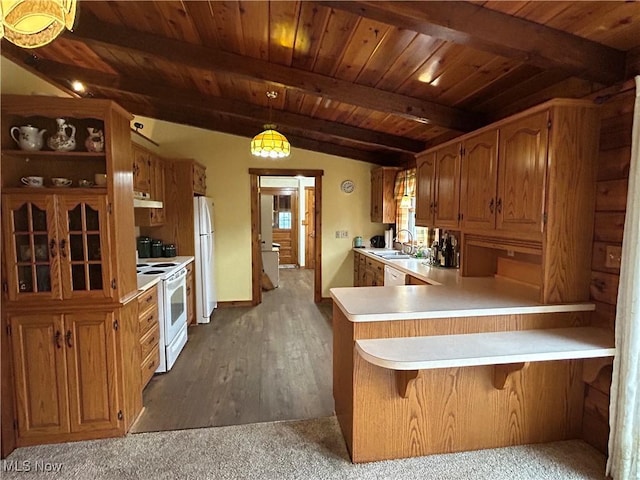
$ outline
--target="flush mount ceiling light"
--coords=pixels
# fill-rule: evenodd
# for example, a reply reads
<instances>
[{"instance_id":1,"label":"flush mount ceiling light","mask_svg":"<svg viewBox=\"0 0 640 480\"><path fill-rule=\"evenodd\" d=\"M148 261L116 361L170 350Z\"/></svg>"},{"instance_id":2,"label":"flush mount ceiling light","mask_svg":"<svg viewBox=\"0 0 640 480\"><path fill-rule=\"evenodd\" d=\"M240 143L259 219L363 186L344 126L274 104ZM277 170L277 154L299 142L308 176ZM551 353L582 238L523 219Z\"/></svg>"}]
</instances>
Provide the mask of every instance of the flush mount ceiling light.
<instances>
[{"instance_id":1,"label":"flush mount ceiling light","mask_svg":"<svg viewBox=\"0 0 640 480\"><path fill-rule=\"evenodd\" d=\"M5 38L16 45L23 48L37 48L48 44L63 32L65 28L71 30L75 20L77 5L77 0L0 0L0 38Z\"/></svg>"},{"instance_id":2,"label":"flush mount ceiling light","mask_svg":"<svg viewBox=\"0 0 640 480\"><path fill-rule=\"evenodd\" d=\"M251 155L264 158L285 158L289 156L291 148L290 144L286 137L276 130L276 125L271 123L271 100L277 98L277 92L269 90L266 94L269 100L269 123L264 125L265 130L254 137L251 142Z\"/></svg>"}]
</instances>

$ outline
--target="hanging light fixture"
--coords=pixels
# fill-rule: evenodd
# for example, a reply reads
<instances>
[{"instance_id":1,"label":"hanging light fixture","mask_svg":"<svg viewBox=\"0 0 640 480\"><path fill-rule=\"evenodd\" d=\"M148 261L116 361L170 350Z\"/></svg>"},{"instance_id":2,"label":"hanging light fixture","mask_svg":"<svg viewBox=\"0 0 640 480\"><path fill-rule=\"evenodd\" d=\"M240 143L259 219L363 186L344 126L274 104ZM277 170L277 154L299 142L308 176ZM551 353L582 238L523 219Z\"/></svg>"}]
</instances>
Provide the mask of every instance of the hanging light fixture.
<instances>
[{"instance_id":1,"label":"hanging light fixture","mask_svg":"<svg viewBox=\"0 0 640 480\"><path fill-rule=\"evenodd\" d=\"M291 147L287 138L276 130L276 125L271 123L271 100L277 98L277 92L269 90L266 94L269 100L269 123L264 125L265 130L254 137L251 142L251 155L264 158L287 158L290 154Z\"/></svg>"},{"instance_id":2,"label":"hanging light fixture","mask_svg":"<svg viewBox=\"0 0 640 480\"><path fill-rule=\"evenodd\" d=\"M77 0L0 0L0 38L5 38L16 45L23 48L37 48L48 44L63 32L65 28L71 30L74 24L77 6Z\"/></svg>"}]
</instances>

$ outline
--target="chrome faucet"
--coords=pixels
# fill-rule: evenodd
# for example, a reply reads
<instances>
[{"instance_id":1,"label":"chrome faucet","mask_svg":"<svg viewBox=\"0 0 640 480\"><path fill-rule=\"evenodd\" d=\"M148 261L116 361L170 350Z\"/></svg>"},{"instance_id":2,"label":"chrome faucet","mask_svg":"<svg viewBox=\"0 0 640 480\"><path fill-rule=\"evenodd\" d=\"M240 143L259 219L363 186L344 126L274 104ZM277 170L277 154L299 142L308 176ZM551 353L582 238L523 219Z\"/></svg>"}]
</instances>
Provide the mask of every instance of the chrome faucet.
<instances>
[{"instance_id":1,"label":"chrome faucet","mask_svg":"<svg viewBox=\"0 0 640 480\"><path fill-rule=\"evenodd\" d=\"M394 242L397 241L400 232L407 232L409 236L408 252L404 248L407 247L407 242L402 242L402 246L401 251L404 253L411 255L413 252L413 235L411 231L407 229L401 229L396 232L396 237L394 238Z\"/></svg>"}]
</instances>

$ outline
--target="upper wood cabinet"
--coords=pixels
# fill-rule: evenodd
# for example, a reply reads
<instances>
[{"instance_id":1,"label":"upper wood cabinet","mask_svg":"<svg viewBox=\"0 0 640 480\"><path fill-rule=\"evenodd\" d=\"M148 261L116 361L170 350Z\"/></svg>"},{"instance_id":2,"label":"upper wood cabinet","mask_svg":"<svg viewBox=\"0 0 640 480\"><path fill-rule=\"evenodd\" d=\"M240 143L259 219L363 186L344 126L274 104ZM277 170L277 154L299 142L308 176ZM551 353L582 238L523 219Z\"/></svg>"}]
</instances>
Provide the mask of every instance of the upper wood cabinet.
<instances>
[{"instance_id":1,"label":"upper wood cabinet","mask_svg":"<svg viewBox=\"0 0 640 480\"><path fill-rule=\"evenodd\" d=\"M26 444L56 435L102 431L117 431L122 414L118 406L116 382L116 326L112 313L104 312L62 314L50 314L40 312L36 314L10 316L12 350L17 402L18 437Z\"/></svg>"},{"instance_id":2,"label":"upper wood cabinet","mask_svg":"<svg viewBox=\"0 0 640 480\"><path fill-rule=\"evenodd\" d=\"M136 144L132 144L133 162L133 189L138 192L151 193L151 154L146 150Z\"/></svg>"},{"instance_id":3,"label":"upper wood cabinet","mask_svg":"<svg viewBox=\"0 0 640 480\"><path fill-rule=\"evenodd\" d=\"M429 152L417 156L416 163L416 225L425 226L433 226L434 222L435 180L435 153Z\"/></svg>"},{"instance_id":4,"label":"upper wood cabinet","mask_svg":"<svg viewBox=\"0 0 640 480\"><path fill-rule=\"evenodd\" d=\"M195 194L202 195L206 195L206 167L205 167L197 162L193 161L192 165L193 185L193 190Z\"/></svg>"},{"instance_id":5,"label":"upper wood cabinet","mask_svg":"<svg viewBox=\"0 0 640 480\"><path fill-rule=\"evenodd\" d=\"M92 195L71 193L63 195L15 193L2 195L3 222L7 293L10 300L49 299L113 298L116 280L112 275L111 253L107 207L107 196L103 194Z\"/></svg>"},{"instance_id":6,"label":"upper wood cabinet","mask_svg":"<svg viewBox=\"0 0 640 480\"><path fill-rule=\"evenodd\" d=\"M149 168L149 188L148 192L151 200L162 202L164 203L165 199L165 163L162 158L150 152L146 152ZM164 208L136 208L135 213L136 224L139 226L160 226L165 224L165 213ZM141 147L135 147L136 150L141 150ZM134 178L135 176L135 168L134 170Z\"/></svg>"},{"instance_id":7,"label":"upper wood cabinet","mask_svg":"<svg viewBox=\"0 0 640 480\"><path fill-rule=\"evenodd\" d=\"M461 188L461 204L462 228L466 231L491 230L495 229L506 234L530 238L541 238L544 227L544 197L546 174L549 120L549 111L542 111L510 122L498 128L485 131L464 140L463 149Z\"/></svg>"},{"instance_id":8,"label":"upper wood cabinet","mask_svg":"<svg viewBox=\"0 0 640 480\"><path fill-rule=\"evenodd\" d=\"M460 160L460 146L457 142L441 148L419 155L416 161L417 168L416 173L416 225L443 228L457 228L459 224Z\"/></svg>"},{"instance_id":9,"label":"upper wood cabinet","mask_svg":"<svg viewBox=\"0 0 640 480\"><path fill-rule=\"evenodd\" d=\"M500 128L498 180L498 188L496 204L496 229L517 233L534 233L541 237L544 226L543 222L545 191L549 121L549 111L544 111L517 120Z\"/></svg>"},{"instance_id":10,"label":"upper wood cabinet","mask_svg":"<svg viewBox=\"0 0 640 480\"><path fill-rule=\"evenodd\" d=\"M494 129L475 135L465 140L463 147L461 182L461 229L491 229L495 228L497 194L496 196L498 168L498 130Z\"/></svg>"},{"instance_id":11,"label":"upper wood cabinet","mask_svg":"<svg viewBox=\"0 0 640 480\"><path fill-rule=\"evenodd\" d=\"M371 221L377 223L395 223L396 203L394 195L395 179L397 173L399 169L395 167L379 167L371 171L371 204L370 213Z\"/></svg>"}]
</instances>

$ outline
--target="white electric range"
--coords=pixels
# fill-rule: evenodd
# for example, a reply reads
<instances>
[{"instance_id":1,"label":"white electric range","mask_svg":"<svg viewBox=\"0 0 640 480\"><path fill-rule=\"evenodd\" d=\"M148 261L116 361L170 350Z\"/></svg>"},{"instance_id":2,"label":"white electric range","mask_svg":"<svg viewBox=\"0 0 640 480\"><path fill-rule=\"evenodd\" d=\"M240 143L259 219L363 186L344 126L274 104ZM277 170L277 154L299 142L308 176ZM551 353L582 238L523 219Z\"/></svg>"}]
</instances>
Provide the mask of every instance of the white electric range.
<instances>
[{"instance_id":1,"label":"white electric range","mask_svg":"<svg viewBox=\"0 0 640 480\"><path fill-rule=\"evenodd\" d=\"M156 373L162 373L170 370L187 342L187 300L186 265L193 260L193 257L174 257L166 258L139 259L137 266L138 289L145 290L158 284L158 305L160 360Z\"/></svg>"}]
</instances>

